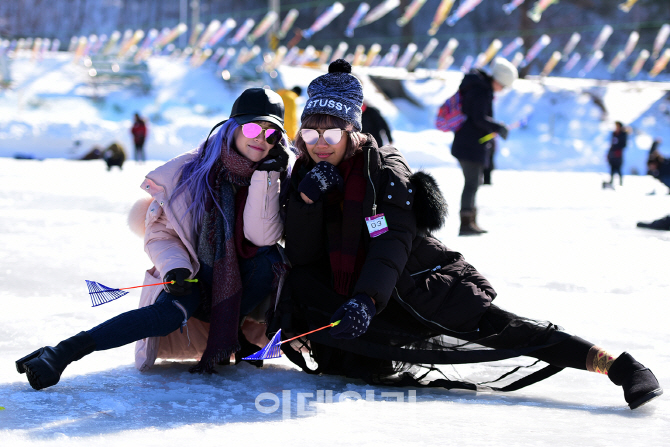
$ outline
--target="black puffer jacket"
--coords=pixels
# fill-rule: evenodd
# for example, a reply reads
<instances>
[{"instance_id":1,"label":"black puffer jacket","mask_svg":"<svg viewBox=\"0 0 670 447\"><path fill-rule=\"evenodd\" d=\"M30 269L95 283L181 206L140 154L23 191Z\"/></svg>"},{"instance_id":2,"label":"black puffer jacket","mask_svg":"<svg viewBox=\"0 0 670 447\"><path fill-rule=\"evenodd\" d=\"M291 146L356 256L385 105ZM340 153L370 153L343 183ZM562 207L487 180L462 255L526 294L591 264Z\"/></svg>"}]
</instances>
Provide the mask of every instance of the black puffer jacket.
<instances>
[{"instance_id":1,"label":"black puffer jacket","mask_svg":"<svg viewBox=\"0 0 670 447\"><path fill-rule=\"evenodd\" d=\"M467 117L461 128L455 133L451 151L453 156L458 159L470 161L486 165L487 155L494 150L495 139L491 139L483 143L479 143L479 139L489 134L500 131L504 125L493 120L493 98L492 77L480 70L474 70L465 75L459 87L461 97L462 111Z\"/></svg>"},{"instance_id":2,"label":"black puffer jacket","mask_svg":"<svg viewBox=\"0 0 670 447\"><path fill-rule=\"evenodd\" d=\"M382 312L392 298L424 325L440 333L445 328L455 331L470 331L476 329L478 321L496 295L489 282L462 258L461 254L450 250L427 232L441 226L446 216L446 204L436 183L429 175L422 173L413 174L399 151L390 145L378 149L374 143L364 147L365 172L368 180L364 203L364 217L381 213L385 215L389 231L373 239L364 228L366 260L359 278L350 294L364 293L375 299L378 313ZM296 192L290 195L285 225L286 239L286 253L294 268L308 267L328 276L330 271L322 201L309 205L305 204ZM337 308L334 302L329 308Z\"/></svg>"}]
</instances>

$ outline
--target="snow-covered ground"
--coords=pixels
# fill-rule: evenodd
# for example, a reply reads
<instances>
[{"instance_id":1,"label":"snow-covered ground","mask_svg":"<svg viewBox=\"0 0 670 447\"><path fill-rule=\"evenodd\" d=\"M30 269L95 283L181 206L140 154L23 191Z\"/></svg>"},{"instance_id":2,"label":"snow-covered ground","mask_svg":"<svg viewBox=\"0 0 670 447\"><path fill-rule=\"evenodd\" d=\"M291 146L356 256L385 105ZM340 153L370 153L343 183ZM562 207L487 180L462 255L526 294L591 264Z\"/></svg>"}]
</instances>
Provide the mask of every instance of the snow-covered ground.
<instances>
[{"instance_id":1,"label":"snow-covered ground","mask_svg":"<svg viewBox=\"0 0 670 447\"><path fill-rule=\"evenodd\" d=\"M635 411L628 410L621 390L602 375L569 369L536 385L508 394L447 391L438 389L416 390L416 402L397 403L380 393L399 391L338 377L315 377L302 373L284 359L270 361L260 370L245 364L221 369L213 377L188 374L188 364L162 363L145 374L133 369L134 345L90 355L68 367L59 385L37 392L15 370L13 361L41 346L51 344L137 306L138 291L100 307L91 308L85 278L116 288L140 284L150 263L142 249L142 240L130 232L125 223L128 208L141 193L139 186L145 173L159 163L127 163L123 170L106 171L103 161L19 160L0 158L0 324L0 438L3 446L155 445L262 442L274 445L429 445L482 446L628 445L665 446L670 435L670 402L666 395ZM635 228L636 221L654 219L670 212L670 198L651 177L626 176L623 187L608 191L601 188L602 173L526 172L507 170L494 172L493 184L480 191L481 225L491 232L478 238L457 237L458 217L451 217L439 237L484 273L500 294L495 303L522 315L551 321L617 354L626 350L654 371L662 385L670 384L670 330L667 323L669 233ZM455 215L463 179L458 168L433 168ZM317 389L332 393L334 402L315 404ZM308 393L308 414L298 414L299 393ZM362 398L338 402L344 392L357 392ZM255 407L259 395L268 398L259 405L275 412L263 413ZM400 390L406 402L413 397L409 390ZM376 401L365 400L367 390Z\"/></svg>"},{"instance_id":2,"label":"snow-covered ground","mask_svg":"<svg viewBox=\"0 0 670 447\"><path fill-rule=\"evenodd\" d=\"M0 92L0 157L26 153L45 161L0 158L0 404L0 445L20 446L223 443L261 442L276 445L429 445L482 446L628 445L665 446L670 435L670 406L666 395L635 411L628 410L621 391L604 376L570 369L528 388L510 394L425 390L402 390L405 404L381 394L398 391L337 377L313 377L299 371L285 359L268 361L262 370L245 364L222 369L214 376L190 375L187 364L161 363L145 374L135 370L133 345L91 355L68 367L59 385L36 393L16 371L13 362L36 348L59 341L138 305L138 291L103 306L92 309L84 280L94 280L114 288L139 285L150 263L142 249L142 240L127 230L126 215L133 202L144 193L138 188L145 174L163 161L198 144L217 120L225 118L241 86L223 84L205 67L195 70L161 57L148 61L154 89L147 95L123 89L94 99L83 69L64 55L39 62L25 58L12 61L13 87ZM609 83L573 80L522 81L496 101L498 117L510 123L531 113L528 127L511 132L509 140L501 144L492 186L483 186L478 197L481 225L491 232L476 238L457 237L462 175L448 149L452 135L431 129L435 108L456 88L460 74L451 71L444 80L407 80L404 87L425 105L421 109L404 100L387 101L366 83L366 95L383 107L393 125L395 140L414 168L425 167L436 176L451 206L452 216L438 236L450 247L459 251L489 279L499 294L495 304L522 315L550 321L617 354L626 350L654 371L662 385L670 384L670 330L667 323L669 233L638 229L635 222L653 220L670 213L670 196L661 184L648 176L625 176L623 187L603 191L604 159L613 119L632 124L636 132L627 151L626 173L634 166L642 172L651 138L660 136L670 143L669 105L663 84ZM107 171L102 161L71 161L95 144L106 145L117 139L130 149L129 120L135 110L150 118L149 163L127 162L122 170ZM305 86L319 71L284 67L281 74L287 83ZM587 92L599 93L609 112L606 121ZM333 403L314 403L318 389L333 395ZM307 413L298 409L305 399L298 393L309 393Z\"/></svg>"}]
</instances>

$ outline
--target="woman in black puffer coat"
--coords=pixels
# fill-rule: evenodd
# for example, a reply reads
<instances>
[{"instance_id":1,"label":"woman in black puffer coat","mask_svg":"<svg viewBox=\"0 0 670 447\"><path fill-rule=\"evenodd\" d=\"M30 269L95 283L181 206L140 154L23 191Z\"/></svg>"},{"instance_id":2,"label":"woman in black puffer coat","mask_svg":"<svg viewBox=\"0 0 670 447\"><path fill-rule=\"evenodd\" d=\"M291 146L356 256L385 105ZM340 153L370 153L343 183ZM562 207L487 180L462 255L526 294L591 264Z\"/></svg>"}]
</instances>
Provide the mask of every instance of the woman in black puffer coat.
<instances>
[{"instance_id":1,"label":"woman in black puffer coat","mask_svg":"<svg viewBox=\"0 0 670 447\"><path fill-rule=\"evenodd\" d=\"M274 315L271 332L280 329L286 338L338 321L329 331L320 331L282 348L285 355L308 372L346 375L384 383L393 376L397 384L422 386L418 379L394 373L409 371L415 365L455 364L491 361L525 355L546 361L550 366L506 387L493 389L513 390L545 378L566 366L608 374L615 384L623 385L626 400L632 409L663 393L653 374L626 353L616 358L581 338L567 334L554 325L518 317L491 304L497 294L486 279L458 253L450 250L430 234L441 226L446 215L446 204L435 180L425 172L412 173L400 152L389 145L379 149L373 139L360 132L361 86L344 60L331 63L330 72L311 82L296 145L300 153L293 174L286 211L285 250L292 267ZM476 384L439 379L430 385L476 389ZM307 348L318 367L311 370L297 348ZM468 349L473 343L495 349Z\"/></svg>"}]
</instances>

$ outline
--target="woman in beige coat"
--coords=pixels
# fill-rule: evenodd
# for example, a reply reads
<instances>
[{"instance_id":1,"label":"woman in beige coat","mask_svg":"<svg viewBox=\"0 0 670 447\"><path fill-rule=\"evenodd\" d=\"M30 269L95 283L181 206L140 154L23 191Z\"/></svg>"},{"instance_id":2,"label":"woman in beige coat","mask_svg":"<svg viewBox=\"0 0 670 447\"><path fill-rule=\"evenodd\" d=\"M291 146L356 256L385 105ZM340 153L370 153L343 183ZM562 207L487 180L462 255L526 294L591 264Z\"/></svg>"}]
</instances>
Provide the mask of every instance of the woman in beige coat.
<instances>
[{"instance_id":1,"label":"woman in beige coat","mask_svg":"<svg viewBox=\"0 0 670 447\"><path fill-rule=\"evenodd\" d=\"M215 364L227 364L233 354L250 345L240 328L246 316L263 315L284 271L277 245L283 231L283 225L279 212L279 177L285 178L289 159L288 142L283 126L284 106L278 94L269 89L253 88L243 92L234 103L229 120L217 124L203 144L197 149L179 156L148 174L141 186L152 197L135 206L130 215L144 214L145 250L155 266L146 273L145 284L168 281L164 288L143 288L139 309L127 312L61 342L54 347L43 347L15 362L19 373L26 373L31 386L38 390L57 384L66 366L92 352L115 348L136 341L136 365L141 371L149 368L157 358L200 359L191 372L213 372Z\"/></svg>"}]
</instances>

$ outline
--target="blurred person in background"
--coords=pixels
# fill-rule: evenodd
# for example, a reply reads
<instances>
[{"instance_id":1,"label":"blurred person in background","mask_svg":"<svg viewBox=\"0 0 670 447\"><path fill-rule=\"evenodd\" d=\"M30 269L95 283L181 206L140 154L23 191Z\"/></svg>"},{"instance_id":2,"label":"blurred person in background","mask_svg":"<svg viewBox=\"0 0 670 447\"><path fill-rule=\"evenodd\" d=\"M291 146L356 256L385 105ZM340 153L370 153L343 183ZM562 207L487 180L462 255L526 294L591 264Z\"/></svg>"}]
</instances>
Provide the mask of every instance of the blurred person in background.
<instances>
[{"instance_id":1,"label":"blurred person in background","mask_svg":"<svg viewBox=\"0 0 670 447\"><path fill-rule=\"evenodd\" d=\"M608 162L610 166L610 172L611 176L608 185L609 187L613 187L614 176L616 173L619 177L619 183L621 187L623 184L623 179L621 171L623 160L623 152L627 144L627 132L622 122L616 120L615 125L615 129L612 133L611 140L611 145L607 157Z\"/></svg>"},{"instance_id":2,"label":"blurred person in background","mask_svg":"<svg viewBox=\"0 0 670 447\"><path fill-rule=\"evenodd\" d=\"M302 87L296 86L291 89L281 89L276 92L281 96L284 103L285 111L284 128L289 139L294 140L299 126L298 113L298 106L297 101L302 93Z\"/></svg>"},{"instance_id":3,"label":"blurred person in background","mask_svg":"<svg viewBox=\"0 0 670 447\"><path fill-rule=\"evenodd\" d=\"M362 132L371 134L375 139L379 147L389 144L393 144L393 139L391 134L391 130L387 122L379 110L367 103L364 103L362 107Z\"/></svg>"},{"instance_id":4,"label":"blurred person in background","mask_svg":"<svg viewBox=\"0 0 670 447\"><path fill-rule=\"evenodd\" d=\"M145 121L140 117L138 113L134 113L134 122L131 131L135 148L135 162L142 162L146 161L146 157L144 151L144 146L147 134L147 126Z\"/></svg>"},{"instance_id":5,"label":"blurred person in background","mask_svg":"<svg viewBox=\"0 0 670 447\"><path fill-rule=\"evenodd\" d=\"M475 69L465 75L459 87L461 98L462 113L466 115L467 119L460 128L455 132L451 152L454 157L458 159L464 176L464 184L461 200L460 216L461 220L459 235L464 236L486 233L477 223L477 214L476 197L477 191L483 180L484 170L489 166L492 155L495 149L495 140L494 136L498 135L504 139L507 139L508 129L504 123L496 122L493 117L493 103L494 93L499 92L506 88L510 88L518 76L517 68L506 59L498 57L494 61L490 74L480 69Z\"/></svg>"}]
</instances>

